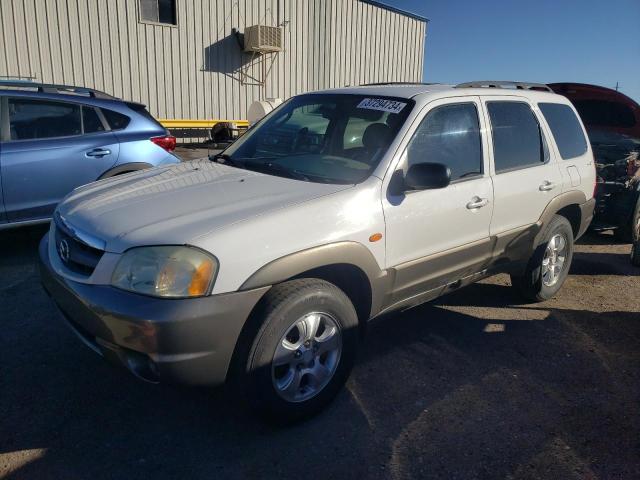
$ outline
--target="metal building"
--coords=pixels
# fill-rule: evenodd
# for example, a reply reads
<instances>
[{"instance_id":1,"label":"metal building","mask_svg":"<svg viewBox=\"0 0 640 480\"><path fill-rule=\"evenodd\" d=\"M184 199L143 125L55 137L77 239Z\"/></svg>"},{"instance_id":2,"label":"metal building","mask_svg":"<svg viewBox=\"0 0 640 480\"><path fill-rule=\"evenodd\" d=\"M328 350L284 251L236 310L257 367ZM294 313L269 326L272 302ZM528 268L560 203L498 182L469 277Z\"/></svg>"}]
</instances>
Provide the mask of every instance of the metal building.
<instances>
[{"instance_id":1,"label":"metal building","mask_svg":"<svg viewBox=\"0 0 640 480\"><path fill-rule=\"evenodd\" d=\"M143 102L156 117L164 119L245 119L249 105L255 100L277 97L285 98L301 92L339 86L388 81L421 81L427 19L370 0L0 0L0 76L33 77L39 81L92 87L126 99ZM276 40L281 42L281 49L269 49L256 53L247 50L247 28L256 25L279 27Z\"/></svg>"}]
</instances>

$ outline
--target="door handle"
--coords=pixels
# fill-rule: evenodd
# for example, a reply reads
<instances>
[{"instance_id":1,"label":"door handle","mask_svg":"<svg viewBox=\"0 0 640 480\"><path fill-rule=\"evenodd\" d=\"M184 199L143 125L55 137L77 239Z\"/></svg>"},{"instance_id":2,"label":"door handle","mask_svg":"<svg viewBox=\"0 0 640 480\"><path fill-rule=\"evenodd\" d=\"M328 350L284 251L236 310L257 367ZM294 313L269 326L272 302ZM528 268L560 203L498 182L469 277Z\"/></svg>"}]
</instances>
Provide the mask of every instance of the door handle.
<instances>
[{"instance_id":1,"label":"door handle","mask_svg":"<svg viewBox=\"0 0 640 480\"><path fill-rule=\"evenodd\" d=\"M86 152L85 156L90 157L101 157L112 154L111 153L111 151L107 149L97 148Z\"/></svg>"},{"instance_id":2,"label":"door handle","mask_svg":"<svg viewBox=\"0 0 640 480\"><path fill-rule=\"evenodd\" d=\"M539 190L542 191L549 191L555 189L557 185L556 184L556 183L545 180L539 187Z\"/></svg>"},{"instance_id":3,"label":"door handle","mask_svg":"<svg viewBox=\"0 0 640 480\"><path fill-rule=\"evenodd\" d=\"M481 198L476 196L472 200L472 201L466 204L466 208L472 210L481 208L485 206L489 203L489 200L485 198Z\"/></svg>"}]
</instances>

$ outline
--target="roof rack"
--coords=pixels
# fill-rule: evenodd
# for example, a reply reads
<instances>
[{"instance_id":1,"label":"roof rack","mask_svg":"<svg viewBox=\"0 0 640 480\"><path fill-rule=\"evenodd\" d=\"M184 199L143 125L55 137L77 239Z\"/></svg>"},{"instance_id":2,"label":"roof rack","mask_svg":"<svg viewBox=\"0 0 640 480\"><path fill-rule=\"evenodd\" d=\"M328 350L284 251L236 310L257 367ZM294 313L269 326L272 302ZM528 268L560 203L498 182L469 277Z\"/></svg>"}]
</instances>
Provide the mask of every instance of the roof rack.
<instances>
[{"instance_id":1,"label":"roof rack","mask_svg":"<svg viewBox=\"0 0 640 480\"><path fill-rule=\"evenodd\" d=\"M454 88L490 88L509 89L529 90L553 92L553 91L548 85L540 83L521 82L509 81L475 81L458 84Z\"/></svg>"},{"instance_id":2,"label":"roof rack","mask_svg":"<svg viewBox=\"0 0 640 480\"><path fill-rule=\"evenodd\" d=\"M0 78L0 87L33 88L42 93L68 94L77 95L85 95L92 98L105 99L113 100L118 98L104 92L90 88L64 85L40 83L29 80L15 80L17 79L4 80Z\"/></svg>"},{"instance_id":3,"label":"roof rack","mask_svg":"<svg viewBox=\"0 0 640 480\"><path fill-rule=\"evenodd\" d=\"M358 86L375 86L396 85L437 85L438 83L416 82L408 81L402 82L404 81L391 81L387 82L380 82L361 84Z\"/></svg>"}]
</instances>

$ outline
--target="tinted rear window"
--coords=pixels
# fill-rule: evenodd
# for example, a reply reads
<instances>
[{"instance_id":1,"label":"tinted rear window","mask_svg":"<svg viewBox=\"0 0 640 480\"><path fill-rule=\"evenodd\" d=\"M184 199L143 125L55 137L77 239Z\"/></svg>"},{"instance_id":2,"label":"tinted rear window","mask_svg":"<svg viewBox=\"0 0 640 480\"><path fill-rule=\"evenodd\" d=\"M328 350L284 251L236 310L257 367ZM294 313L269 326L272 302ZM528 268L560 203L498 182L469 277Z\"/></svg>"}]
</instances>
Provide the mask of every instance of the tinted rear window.
<instances>
[{"instance_id":1,"label":"tinted rear window","mask_svg":"<svg viewBox=\"0 0 640 480\"><path fill-rule=\"evenodd\" d=\"M117 112L103 108L102 111L112 131L113 130L120 130L126 128L130 121L130 118L127 116Z\"/></svg>"},{"instance_id":2,"label":"tinted rear window","mask_svg":"<svg viewBox=\"0 0 640 480\"><path fill-rule=\"evenodd\" d=\"M546 156L539 125L533 112L528 104L519 102L499 102L488 102L487 105L490 117L494 148L494 157L495 169L497 173L543 164Z\"/></svg>"},{"instance_id":3,"label":"tinted rear window","mask_svg":"<svg viewBox=\"0 0 640 480\"><path fill-rule=\"evenodd\" d=\"M571 159L583 155L587 150L587 143L578 119L574 112L569 106L560 104L548 103L540 103L539 107L551 129L554 138L563 159Z\"/></svg>"}]
</instances>

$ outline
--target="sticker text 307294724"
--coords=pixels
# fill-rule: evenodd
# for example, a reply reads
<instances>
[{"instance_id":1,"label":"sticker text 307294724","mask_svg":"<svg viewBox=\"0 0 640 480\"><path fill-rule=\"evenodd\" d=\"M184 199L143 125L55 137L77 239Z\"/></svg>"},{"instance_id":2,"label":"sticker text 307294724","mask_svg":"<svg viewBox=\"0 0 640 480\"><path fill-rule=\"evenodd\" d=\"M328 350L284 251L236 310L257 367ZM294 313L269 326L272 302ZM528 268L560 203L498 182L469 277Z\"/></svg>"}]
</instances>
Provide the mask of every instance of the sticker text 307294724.
<instances>
[{"instance_id":1,"label":"sticker text 307294724","mask_svg":"<svg viewBox=\"0 0 640 480\"><path fill-rule=\"evenodd\" d=\"M406 103L398 101L386 99L378 98L365 98L358 104L357 108L376 110L389 112L394 113L399 113L406 105Z\"/></svg>"}]
</instances>

